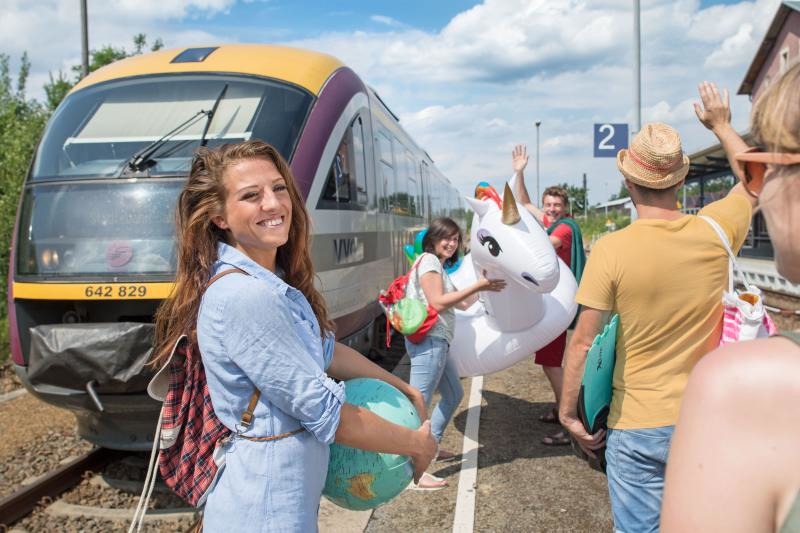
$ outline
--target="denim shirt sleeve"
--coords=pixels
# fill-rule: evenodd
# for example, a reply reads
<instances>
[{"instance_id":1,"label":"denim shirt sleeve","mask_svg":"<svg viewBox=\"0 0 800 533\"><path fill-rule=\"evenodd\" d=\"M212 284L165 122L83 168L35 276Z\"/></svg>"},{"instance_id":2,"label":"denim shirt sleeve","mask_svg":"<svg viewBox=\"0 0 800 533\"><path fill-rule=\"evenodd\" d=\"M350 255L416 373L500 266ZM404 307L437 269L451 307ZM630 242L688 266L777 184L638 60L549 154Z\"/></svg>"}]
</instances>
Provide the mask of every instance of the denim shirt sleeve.
<instances>
[{"instance_id":1,"label":"denim shirt sleeve","mask_svg":"<svg viewBox=\"0 0 800 533\"><path fill-rule=\"evenodd\" d=\"M323 340L323 345L324 367L326 371L332 362L335 345L335 335L331 332L326 332L325 336Z\"/></svg>"},{"instance_id":2,"label":"denim shirt sleeve","mask_svg":"<svg viewBox=\"0 0 800 533\"><path fill-rule=\"evenodd\" d=\"M305 321L294 317L284 296L271 291L268 285L252 278L227 300L224 314L228 333L223 341L228 357L238 366L273 405L295 418L320 441L327 444L333 442L340 418L341 407L344 400L343 387L327 376L309 351L298 330L302 328L314 329ZM327 352L332 353L333 343L326 339L325 364L329 364Z\"/></svg>"}]
</instances>

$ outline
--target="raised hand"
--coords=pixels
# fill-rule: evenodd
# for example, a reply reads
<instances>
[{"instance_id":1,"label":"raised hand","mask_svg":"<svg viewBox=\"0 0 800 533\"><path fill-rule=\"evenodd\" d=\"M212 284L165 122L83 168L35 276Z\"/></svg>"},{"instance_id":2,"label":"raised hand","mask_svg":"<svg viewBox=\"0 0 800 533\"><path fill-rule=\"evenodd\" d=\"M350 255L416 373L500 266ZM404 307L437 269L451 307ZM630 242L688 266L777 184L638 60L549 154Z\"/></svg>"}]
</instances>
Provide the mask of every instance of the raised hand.
<instances>
[{"instance_id":1,"label":"raised hand","mask_svg":"<svg viewBox=\"0 0 800 533\"><path fill-rule=\"evenodd\" d=\"M528 157L526 147L525 145L516 145L512 152L512 167L515 174L519 174L526 168L528 161Z\"/></svg>"},{"instance_id":2,"label":"raised hand","mask_svg":"<svg viewBox=\"0 0 800 533\"><path fill-rule=\"evenodd\" d=\"M715 84L707 81L705 81L699 84L698 88L702 103L702 107L699 103L693 103L694 109L698 118L703 125L710 130L714 131L731 123L730 98L727 88L720 94Z\"/></svg>"}]
</instances>

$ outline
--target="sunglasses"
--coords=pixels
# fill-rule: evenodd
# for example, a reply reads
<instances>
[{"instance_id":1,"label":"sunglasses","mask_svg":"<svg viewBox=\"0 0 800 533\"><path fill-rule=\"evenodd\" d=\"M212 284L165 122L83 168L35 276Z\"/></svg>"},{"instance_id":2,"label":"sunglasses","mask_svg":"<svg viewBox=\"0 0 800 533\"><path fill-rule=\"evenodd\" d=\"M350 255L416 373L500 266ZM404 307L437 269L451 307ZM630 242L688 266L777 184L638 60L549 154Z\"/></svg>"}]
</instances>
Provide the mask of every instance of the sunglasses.
<instances>
[{"instance_id":1,"label":"sunglasses","mask_svg":"<svg viewBox=\"0 0 800 533\"><path fill-rule=\"evenodd\" d=\"M743 185L749 194L754 197L758 197L764 185L768 164L785 166L797 164L800 164L800 154L792 153L764 152L759 146L754 146L743 152L735 154L734 158L742 163L744 174Z\"/></svg>"}]
</instances>

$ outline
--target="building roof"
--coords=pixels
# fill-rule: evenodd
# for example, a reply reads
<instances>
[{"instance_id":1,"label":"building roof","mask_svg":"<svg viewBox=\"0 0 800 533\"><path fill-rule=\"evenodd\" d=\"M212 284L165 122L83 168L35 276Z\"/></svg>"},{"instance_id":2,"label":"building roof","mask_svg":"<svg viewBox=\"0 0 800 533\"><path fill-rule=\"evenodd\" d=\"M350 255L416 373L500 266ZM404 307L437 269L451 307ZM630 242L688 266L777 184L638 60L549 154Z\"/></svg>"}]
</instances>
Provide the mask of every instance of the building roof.
<instances>
[{"instance_id":1,"label":"building roof","mask_svg":"<svg viewBox=\"0 0 800 533\"><path fill-rule=\"evenodd\" d=\"M796 11L800 12L800 1L792 0L785 0L781 4L772 21L766 33L738 90L738 94L748 95L752 95L754 84L776 42L785 21L791 12Z\"/></svg>"},{"instance_id":2,"label":"building roof","mask_svg":"<svg viewBox=\"0 0 800 533\"><path fill-rule=\"evenodd\" d=\"M122 78L156 74L181 73L225 73L261 76L287 81L305 88L313 94L317 95L332 73L344 65L337 59L329 55L285 46L250 44L226 44L217 47L200 61L174 62L175 57L192 47L186 47L159 51L130 57L110 64L90 74L78 83L73 91L107 81Z\"/></svg>"},{"instance_id":3,"label":"building roof","mask_svg":"<svg viewBox=\"0 0 800 533\"><path fill-rule=\"evenodd\" d=\"M624 205L625 203L632 202L632 200L629 196L624 198L620 198L615 200L612 200L592 206L593 209L599 209L607 207L612 207L620 205Z\"/></svg>"},{"instance_id":4,"label":"building roof","mask_svg":"<svg viewBox=\"0 0 800 533\"><path fill-rule=\"evenodd\" d=\"M717 174L728 173L731 171L726 154L720 143L716 143L693 153L689 154L690 164L689 172L686 177L686 181L688 182ZM749 131L739 134L749 146L751 143L752 136Z\"/></svg>"}]
</instances>

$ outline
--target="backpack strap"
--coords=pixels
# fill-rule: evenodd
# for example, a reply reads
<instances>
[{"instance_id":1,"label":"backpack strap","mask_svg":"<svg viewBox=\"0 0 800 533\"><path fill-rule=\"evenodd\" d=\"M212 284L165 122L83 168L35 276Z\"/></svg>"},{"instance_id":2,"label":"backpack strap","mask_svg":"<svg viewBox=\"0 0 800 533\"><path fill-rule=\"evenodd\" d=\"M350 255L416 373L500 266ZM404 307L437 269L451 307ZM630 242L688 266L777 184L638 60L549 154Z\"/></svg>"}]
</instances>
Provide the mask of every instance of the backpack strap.
<instances>
[{"instance_id":1,"label":"backpack strap","mask_svg":"<svg viewBox=\"0 0 800 533\"><path fill-rule=\"evenodd\" d=\"M254 417L254 412L261 394L260 390L254 388L247 408L241 418L239 426L240 426L242 432L249 428ZM249 275L247 272L239 268L235 267L218 273L210 279L206 287L206 289L219 279L229 274L238 273Z\"/></svg>"}]
</instances>

